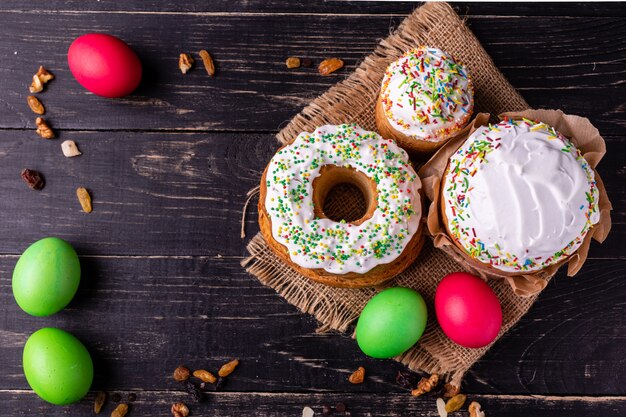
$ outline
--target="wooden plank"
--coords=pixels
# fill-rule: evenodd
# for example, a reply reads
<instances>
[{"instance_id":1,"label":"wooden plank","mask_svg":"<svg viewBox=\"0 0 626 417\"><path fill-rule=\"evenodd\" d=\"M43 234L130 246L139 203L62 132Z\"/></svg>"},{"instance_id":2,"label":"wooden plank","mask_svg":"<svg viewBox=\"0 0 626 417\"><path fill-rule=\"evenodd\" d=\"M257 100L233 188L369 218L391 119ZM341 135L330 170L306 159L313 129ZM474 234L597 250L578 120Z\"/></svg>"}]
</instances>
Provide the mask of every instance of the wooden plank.
<instances>
[{"instance_id":1,"label":"wooden plank","mask_svg":"<svg viewBox=\"0 0 626 417\"><path fill-rule=\"evenodd\" d=\"M271 393L257 392L235 393L211 393L204 404L192 404L187 400L188 396L183 392L173 391L124 391L118 393L125 399L131 392L137 396L137 400L130 405L129 416L145 416L168 415L172 402L186 401L193 416L227 417L252 416L258 417L301 416L304 407L311 407L317 416L321 415L324 404L334 406L340 402L346 405L347 409L346 413L336 413L332 415L392 417L437 416L435 398L413 398L406 394L370 394L365 397L359 394L315 393ZM574 397L511 395L481 395L470 397L470 400L478 401L489 416L524 417L530 415L539 415L547 417L618 415L626 405L626 397ZM7 414L16 417L20 416L45 415L51 417L70 414L85 416L92 415L94 392L84 400L71 406L57 407L45 403L29 392L0 390L0 399ZM114 408L116 404L108 401L102 415L108 415Z\"/></svg>"},{"instance_id":2,"label":"wooden plank","mask_svg":"<svg viewBox=\"0 0 626 417\"><path fill-rule=\"evenodd\" d=\"M0 128L33 128L34 118L25 103L30 77L40 63L49 67L58 76L41 96L49 111L48 117L60 129L148 130L169 129L224 131L276 131L312 99L349 74L363 58L375 48L378 40L401 22L402 17L367 15L356 19L350 15L256 15L252 16L233 14L222 16L151 14L97 14L76 12L42 13L0 11L0 56L11 57L0 61L0 89L5 92L0 100ZM626 124L625 108L622 101L626 71L621 63L626 58L624 18L496 18L476 17L469 20L470 26L514 86L518 86L533 107L557 107L589 117L603 133L621 135ZM88 93L75 82L66 65L66 51L72 40L80 34L95 30L119 35L136 49L145 66L144 82L133 96L117 100L102 99ZM329 55L345 59L346 68L334 76L322 78L313 68L288 71L283 62L288 55L311 56L317 63ZM211 80L199 66L184 77L177 68L177 55L183 51L195 52L202 48L208 48L215 57L219 74Z\"/></svg>"},{"instance_id":3,"label":"wooden plank","mask_svg":"<svg viewBox=\"0 0 626 417\"><path fill-rule=\"evenodd\" d=\"M235 13L279 14L283 13L296 14L339 14L356 15L371 14L394 15L406 15L421 3L413 1L345 1L341 0L317 2L288 2L277 0L250 0L243 2L237 2L226 0L214 0L207 2L201 0L181 2L173 0L166 1L150 0L138 2L119 2L108 0L100 0L94 4L78 0L49 0L36 6L16 0L4 0L0 6L0 10L39 11L58 11L63 10L97 12L169 13L183 14L206 13L218 14ZM545 3L538 5L520 2L503 5L497 3L453 2L452 4L460 13L470 15L525 16L605 16L610 17L626 15L623 6L618 3L608 2L597 4L591 2Z\"/></svg>"},{"instance_id":4,"label":"wooden plank","mask_svg":"<svg viewBox=\"0 0 626 417\"><path fill-rule=\"evenodd\" d=\"M277 143L271 134L200 133L168 132L61 132L61 138L53 141L42 140L31 131L0 130L0 191L0 195L11 197L0 199L0 211L3 215L0 224L0 253L18 253L34 241L46 235L56 235L72 241L82 254L119 255L243 255L245 251L240 235L241 214L247 191L257 185L263 168L277 149ZM594 258L624 258L621 242L626 238L626 192L622 185L626 179L621 157L626 151L626 142L623 137L611 137L608 141L609 152L600 169L615 207L613 218L615 223L609 238L603 245L592 244L590 256ZM32 191L19 179L22 168L36 169L44 174L48 185L41 191ZM88 215L82 212L75 195L75 189L83 185L93 192L94 212ZM59 144L66 139L75 139L83 153L79 158L67 159L61 153ZM250 236L258 231L254 199L247 216L246 227Z\"/></svg>"},{"instance_id":5,"label":"wooden plank","mask_svg":"<svg viewBox=\"0 0 626 417\"><path fill-rule=\"evenodd\" d=\"M4 360L0 381L1 389L28 389L21 367L22 346L30 333L43 326L57 326L76 334L90 350L96 363L95 390L163 390L176 388L170 377L172 370L182 362L193 368L207 368L213 371L232 357L241 358L241 364L228 384L228 391L396 393L404 392L395 383L396 372L404 367L394 361L366 358L347 335L315 334L316 323L246 273L239 265L240 257L81 257L83 276L78 293L68 308L49 318L34 318L21 311L11 296L10 279L17 256L1 256L0 261L0 303L3 313L0 317L0 357ZM625 331L626 260L607 261L593 260L573 279L566 278L563 271L553 280L532 309L474 368L465 380L464 391L471 393L503 393L607 395L626 395L626 365L623 360ZM348 374L359 366L365 366L368 376L367 383L355 387L347 381Z\"/></svg>"}]
</instances>

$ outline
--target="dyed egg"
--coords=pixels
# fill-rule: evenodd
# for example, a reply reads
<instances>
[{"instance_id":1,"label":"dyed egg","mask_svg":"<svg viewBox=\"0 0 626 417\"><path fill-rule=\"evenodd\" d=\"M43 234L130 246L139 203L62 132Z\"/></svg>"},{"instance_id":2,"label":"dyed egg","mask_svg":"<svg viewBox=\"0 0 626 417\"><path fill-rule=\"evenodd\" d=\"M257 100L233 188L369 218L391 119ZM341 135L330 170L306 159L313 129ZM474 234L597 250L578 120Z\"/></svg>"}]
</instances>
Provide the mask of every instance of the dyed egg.
<instances>
[{"instance_id":1,"label":"dyed egg","mask_svg":"<svg viewBox=\"0 0 626 417\"><path fill-rule=\"evenodd\" d=\"M112 98L125 96L135 90L141 81L142 73L141 62L133 50L124 42L118 38L111 35L92 33L78 37L71 45L68 51L68 61L69 67L76 80L84 87L96 95Z\"/></svg>"},{"instance_id":2,"label":"dyed egg","mask_svg":"<svg viewBox=\"0 0 626 417\"><path fill-rule=\"evenodd\" d=\"M492 342L497 336L502 324L502 313L500 304L496 295L486 282L475 276L467 273L459 272L446 275L438 285L435 296L435 307L437 319L443 331L451 340L460 345L469 348L477 348L485 346Z\"/></svg>"},{"instance_id":3,"label":"dyed egg","mask_svg":"<svg viewBox=\"0 0 626 417\"><path fill-rule=\"evenodd\" d=\"M71 245L62 239L51 237L39 240L26 249L19 259L14 269L12 281L12 288L14 297L18 305L27 313L34 316L49 316L63 309L73 298L79 285L81 272L79 258Z\"/></svg>"},{"instance_id":4,"label":"dyed egg","mask_svg":"<svg viewBox=\"0 0 626 417\"><path fill-rule=\"evenodd\" d=\"M39 397L46 401L56 405L66 405L77 401L84 397L89 390L93 379L93 364L90 354L82 343L70 333L56 328L42 328L31 335L24 346L23 357L23 370L28 383Z\"/></svg>"},{"instance_id":5,"label":"dyed egg","mask_svg":"<svg viewBox=\"0 0 626 417\"><path fill-rule=\"evenodd\" d=\"M399 287L385 289L373 297L364 308L358 320L356 328L356 339L359 346L366 355L377 358L388 358L396 356L407 350L417 342L424 331L427 320L427 308L421 295L412 289Z\"/></svg>"}]
</instances>

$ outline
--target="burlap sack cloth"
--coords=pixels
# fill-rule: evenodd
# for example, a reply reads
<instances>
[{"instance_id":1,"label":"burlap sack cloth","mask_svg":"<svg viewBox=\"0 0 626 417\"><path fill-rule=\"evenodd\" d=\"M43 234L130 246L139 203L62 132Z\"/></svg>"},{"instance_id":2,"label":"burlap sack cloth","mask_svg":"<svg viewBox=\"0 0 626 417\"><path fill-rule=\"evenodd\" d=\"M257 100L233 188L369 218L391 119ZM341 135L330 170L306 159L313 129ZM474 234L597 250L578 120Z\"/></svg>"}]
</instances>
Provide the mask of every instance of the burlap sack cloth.
<instances>
[{"instance_id":1,"label":"burlap sack cloth","mask_svg":"<svg viewBox=\"0 0 626 417\"><path fill-rule=\"evenodd\" d=\"M291 121L277 136L280 145L288 143L303 131L313 132L320 125L353 122L369 130L375 130L374 106L386 67L409 49L421 45L435 46L451 53L467 66L475 84L475 111L497 115L505 111L518 111L528 108L527 104L498 70L478 41L451 7L445 3L426 3L405 19L395 32L381 42L373 53L364 59L354 73L316 99ZM456 345L447 338L436 323L432 302L437 284L445 274L468 269L441 250L435 248L428 238L422 252L414 264L388 284L410 287L421 293L429 306L429 318L427 328L417 345L396 359L414 370L445 375L450 382L459 386L463 375L489 348L467 349ZM321 324L319 331L335 330L345 332L377 289L338 289L315 283L300 275L282 262L273 254L259 233L247 245L250 255L241 264L265 285L269 286L302 311L313 315ZM523 297L517 296L505 280L490 280L490 284L500 299L503 312L503 325L498 338L507 331L525 314L536 299L538 291ZM348 213L359 207L343 207L336 202L338 212Z\"/></svg>"}]
</instances>

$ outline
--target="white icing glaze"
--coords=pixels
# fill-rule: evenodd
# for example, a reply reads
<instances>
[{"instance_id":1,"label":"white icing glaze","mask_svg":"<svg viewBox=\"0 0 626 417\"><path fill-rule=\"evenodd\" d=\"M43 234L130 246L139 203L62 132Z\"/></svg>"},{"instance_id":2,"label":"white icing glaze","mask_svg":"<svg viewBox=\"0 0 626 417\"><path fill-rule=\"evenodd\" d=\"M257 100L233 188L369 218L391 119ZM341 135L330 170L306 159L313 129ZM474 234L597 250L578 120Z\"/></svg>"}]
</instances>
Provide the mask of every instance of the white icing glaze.
<instances>
[{"instance_id":1,"label":"white icing glaze","mask_svg":"<svg viewBox=\"0 0 626 417\"><path fill-rule=\"evenodd\" d=\"M420 182L408 159L408 155L391 140L381 138L378 134L364 130L355 125L327 125L319 128L313 133L303 132L293 142L276 153L269 164L266 179L267 191L265 206L271 220L273 238L288 249L292 262L309 269L322 268L331 273L342 274L352 272L365 273L378 265L390 263L399 256L418 229L421 213L421 207L419 194ZM358 226L349 223L316 218L313 208L313 182L319 175L321 166L330 165L353 168L372 178L377 184L377 207L373 215Z\"/></svg>"},{"instance_id":2,"label":"white icing glaze","mask_svg":"<svg viewBox=\"0 0 626 417\"><path fill-rule=\"evenodd\" d=\"M389 66L384 77L381 90L381 100L384 112L392 127L407 136L420 140L436 142L444 140L467 124L473 108L473 86L465 68L455 61L453 57L437 48L422 47L407 52L399 59Z\"/></svg>"},{"instance_id":3,"label":"white icing glaze","mask_svg":"<svg viewBox=\"0 0 626 417\"><path fill-rule=\"evenodd\" d=\"M592 169L569 140L545 124L524 120L522 121L502 122L494 126L482 127L475 131L450 159L442 190L449 229L454 237L473 258L506 272L535 271L557 262L571 254L578 248L589 229L599 221L598 194Z\"/></svg>"}]
</instances>

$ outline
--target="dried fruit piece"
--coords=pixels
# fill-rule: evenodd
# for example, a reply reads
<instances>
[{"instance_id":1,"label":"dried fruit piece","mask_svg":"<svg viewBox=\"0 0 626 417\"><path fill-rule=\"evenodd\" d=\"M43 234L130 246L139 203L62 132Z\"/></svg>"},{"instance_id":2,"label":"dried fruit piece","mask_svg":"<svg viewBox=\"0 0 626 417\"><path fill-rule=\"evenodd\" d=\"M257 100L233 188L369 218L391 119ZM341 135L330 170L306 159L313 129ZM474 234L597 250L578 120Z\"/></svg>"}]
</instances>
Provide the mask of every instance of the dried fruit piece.
<instances>
[{"instance_id":1,"label":"dried fruit piece","mask_svg":"<svg viewBox=\"0 0 626 417\"><path fill-rule=\"evenodd\" d=\"M190 370L184 366L183 365L179 365L175 370L173 374L173 378L177 381L181 382L184 381L188 379L190 375Z\"/></svg>"},{"instance_id":2,"label":"dried fruit piece","mask_svg":"<svg viewBox=\"0 0 626 417\"><path fill-rule=\"evenodd\" d=\"M430 376L431 377L426 378L422 378L418 383L417 388L411 391L411 395L416 396L420 396L431 391L435 387L436 387L439 382L439 375L435 373Z\"/></svg>"},{"instance_id":3,"label":"dried fruit piece","mask_svg":"<svg viewBox=\"0 0 626 417\"><path fill-rule=\"evenodd\" d=\"M62 150L63 153L65 157L73 157L82 155L82 154L77 147L76 143L74 141L70 140L66 140L61 144Z\"/></svg>"},{"instance_id":4,"label":"dried fruit piece","mask_svg":"<svg viewBox=\"0 0 626 417\"><path fill-rule=\"evenodd\" d=\"M36 190L40 190L44 188L45 184L44 178L40 172L34 170L28 169L24 169L21 173L21 177L27 184L31 189Z\"/></svg>"},{"instance_id":5,"label":"dried fruit piece","mask_svg":"<svg viewBox=\"0 0 626 417\"><path fill-rule=\"evenodd\" d=\"M187 406L183 403L174 403L171 408L171 411L174 417L187 417L189 414L189 410Z\"/></svg>"},{"instance_id":6,"label":"dried fruit piece","mask_svg":"<svg viewBox=\"0 0 626 417\"><path fill-rule=\"evenodd\" d=\"M288 69L292 69L300 67L301 63L300 58L296 57L288 57L286 61L286 65Z\"/></svg>"},{"instance_id":7,"label":"dried fruit piece","mask_svg":"<svg viewBox=\"0 0 626 417\"><path fill-rule=\"evenodd\" d=\"M181 53L179 57L179 68L182 73L182 74L186 74L192 67L195 61L191 55L187 53Z\"/></svg>"},{"instance_id":8,"label":"dried fruit piece","mask_svg":"<svg viewBox=\"0 0 626 417\"><path fill-rule=\"evenodd\" d=\"M449 413L457 411L463 406L467 398L465 394L458 394L456 395L450 399L448 401L445 405L445 410Z\"/></svg>"},{"instance_id":9,"label":"dried fruit piece","mask_svg":"<svg viewBox=\"0 0 626 417\"><path fill-rule=\"evenodd\" d=\"M209 76L213 77L215 74L215 68L213 60L211 56L208 51L204 50L200 50L199 54L203 62L205 68Z\"/></svg>"},{"instance_id":10,"label":"dried fruit piece","mask_svg":"<svg viewBox=\"0 0 626 417\"><path fill-rule=\"evenodd\" d=\"M231 374L239 364L239 360L235 359L225 364L219 369L218 374L221 377L225 377Z\"/></svg>"},{"instance_id":11,"label":"dried fruit piece","mask_svg":"<svg viewBox=\"0 0 626 417\"><path fill-rule=\"evenodd\" d=\"M207 382L212 384L216 382L218 380L217 379L213 374L208 371L204 370L197 370L193 372L193 376L200 379L201 380L206 383Z\"/></svg>"},{"instance_id":12,"label":"dried fruit piece","mask_svg":"<svg viewBox=\"0 0 626 417\"><path fill-rule=\"evenodd\" d=\"M115 408L111 414L111 417L124 417L128 412L128 405L124 403L121 403Z\"/></svg>"},{"instance_id":13,"label":"dried fruit piece","mask_svg":"<svg viewBox=\"0 0 626 417\"><path fill-rule=\"evenodd\" d=\"M342 68L344 64L342 60L337 58L330 58L321 62L318 68L320 74L325 76L330 74Z\"/></svg>"},{"instance_id":14,"label":"dried fruit piece","mask_svg":"<svg viewBox=\"0 0 626 417\"><path fill-rule=\"evenodd\" d=\"M33 77L31 85L28 90L32 93L37 93L43 91L43 84L44 84L53 79L54 79L54 75L48 71L42 66L40 66L37 73Z\"/></svg>"},{"instance_id":15,"label":"dried fruit piece","mask_svg":"<svg viewBox=\"0 0 626 417\"><path fill-rule=\"evenodd\" d=\"M485 413L481 410L481 406L478 402L474 401L472 401L469 405L468 409L470 416L471 417L486 417Z\"/></svg>"},{"instance_id":16,"label":"dried fruit piece","mask_svg":"<svg viewBox=\"0 0 626 417\"><path fill-rule=\"evenodd\" d=\"M40 100L36 97L31 95L27 97L27 103L30 108L34 113L42 115L45 113L45 109L43 105Z\"/></svg>"},{"instance_id":17,"label":"dried fruit piece","mask_svg":"<svg viewBox=\"0 0 626 417\"><path fill-rule=\"evenodd\" d=\"M341 413L346 411L346 406L345 404L340 402L335 407L335 409L336 411Z\"/></svg>"},{"instance_id":18,"label":"dried fruit piece","mask_svg":"<svg viewBox=\"0 0 626 417\"><path fill-rule=\"evenodd\" d=\"M309 407L304 407L302 414L302 417L314 417L314 411Z\"/></svg>"},{"instance_id":19,"label":"dried fruit piece","mask_svg":"<svg viewBox=\"0 0 626 417\"><path fill-rule=\"evenodd\" d=\"M97 395L94 402L94 413L98 415L101 411L106 401L107 397L106 393L102 391L99 391Z\"/></svg>"},{"instance_id":20,"label":"dried fruit piece","mask_svg":"<svg viewBox=\"0 0 626 417\"><path fill-rule=\"evenodd\" d=\"M396 383L402 387L406 389L412 389L417 383L417 375L411 372L405 371L398 371L396 378Z\"/></svg>"},{"instance_id":21,"label":"dried fruit piece","mask_svg":"<svg viewBox=\"0 0 626 417\"><path fill-rule=\"evenodd\" d=\"M314 64L313 63L312 59L308 58L303 58L301 61L301 65L304 67L310 67Z\"/></svg>"},{"instance_id":22,"label":"dried fruit piece","mask_svg":"<svg viewBox=\"0 0 626 417\"><path fill-rule=\"evenodd\" d=\"M85 213L91 213L92 211L92 204L91 197L88 191L83 187L79 187L76 191L77 196L82 208Z\"/></svg>"},{"instance_id":23,"label":"dried fruit piece","mask_svg":"<svg viewBox=\"0 0 626 417\"><path fill-rule=\"evenodd\" d=\"M188 380L186 380L182 382L184 388L187 393L191 394L196 402L203 402L205 398L203 394L198 388L195 384Z\"/></svg>"},{"instance_id":24,"label":"dried fruit piece","mask_svg":"<svg viewBox=\"0 0 626 417\"><path fill-rule=\"evenodd\" d=\"M358 369L351 374L349 378L349 382L353 384L358 384L363 383L365 376L365 371L364 367L359 367Z\"/></svg>"},{"instance_id":25,"label":"dried fruit piece","mask_svg":"<svg viewBox=\"0 0 626 417\"><path fill-rule=\"evenodd\" d=\"M446 417L448 416L448 412L446 410L446 406L445 401L441 398L437 398L436 403L438 413L439 417Z\"/></svg>"},{"instance_id":26,"label":"dried fruit piece","mask_svg":"<svg viewBox=\"0 0 626 417\"><path fill-rule=\"evenodd\" d=\"M45 139L53 139L55 136L54 132L43 118L39 117L37 117L35 121L36 127L36 133L40 136Z\"/></svg>"},{"instance_id":27,"label":"dried fruit piece","mask_svg":"<svg viewBox=\"0 0 626 417\"><path fill-rule=\"evenodd\" d=\"M460 388L451 384L448 383L444 385L444 389L443 396L445 398L451 398L460 393Z\"/></svg>"}]
</instances>

